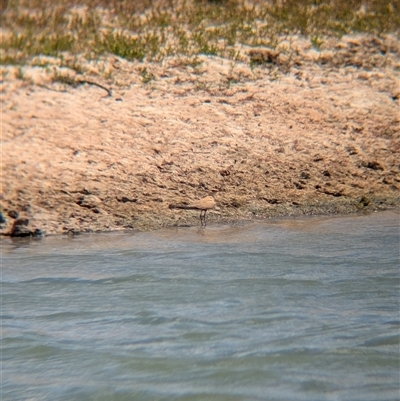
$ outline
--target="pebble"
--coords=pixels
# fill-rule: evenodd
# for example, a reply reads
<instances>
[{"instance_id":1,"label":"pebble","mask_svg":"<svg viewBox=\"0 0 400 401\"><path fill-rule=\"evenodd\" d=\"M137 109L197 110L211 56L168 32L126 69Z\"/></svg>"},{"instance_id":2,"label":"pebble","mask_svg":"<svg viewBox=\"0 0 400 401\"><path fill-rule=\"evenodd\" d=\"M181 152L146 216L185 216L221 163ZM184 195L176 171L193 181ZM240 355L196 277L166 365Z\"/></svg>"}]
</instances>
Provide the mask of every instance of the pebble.
<instances>
[{"instance_id":1,"label":"pebble","mask_svg":"<svg viewBox=\"0 0 400 401\"><path fill-rule=\"evenodd\" d=\"M38 228L33 231L29 229L29 219L25 218L19 218L15 220L11 229L10 236L13 237L30 237L41 238L45 235L44 234L41 229L38 229Z\"/></svg>"},{"instance_id":2,"label":"pebble","mask_svg":"<svg viewBox=\"0 0 400 401\"><path fill-rule=\"evenodd\" d=\"M31 231L28 227L29 223L29 219L23 218L15 220L15 221L11 229L11 234L10 232L11 237L27 237L32 235Z\"/></svg>"},{"instance_id":3,"label":"pebble","mask_svg":"<svg viewBox=\"0 0 400 401\"><path fill-rule=\"evenodd\" d=\"M14 219L17 219L19 217L19 213L15 210L11 210L8 212L8 216Z\"/></svg>"}]
</instances>

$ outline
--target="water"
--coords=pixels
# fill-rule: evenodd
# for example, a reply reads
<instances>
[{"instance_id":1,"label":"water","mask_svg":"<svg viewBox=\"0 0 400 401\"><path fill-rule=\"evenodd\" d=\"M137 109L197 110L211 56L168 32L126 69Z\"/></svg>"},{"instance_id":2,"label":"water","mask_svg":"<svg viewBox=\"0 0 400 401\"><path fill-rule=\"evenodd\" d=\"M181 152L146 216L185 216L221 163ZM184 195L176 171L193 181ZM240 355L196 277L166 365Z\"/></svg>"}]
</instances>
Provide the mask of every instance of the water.
<instances>
[{"instance_id":1,"label":"water","mask_svg":"<svg viewBox=\"0 0 400 401\"><path fill-rule=\"evenodd\" d=\"M399 400L399 326L399 214L394 211L361 216L280 220L225 226L210 226L203 233L196 228L167 229L151 233L123 233L84 235L76 238L50 237L40 241L18 241L2 240L2 400L210 400L214 401L285 400Z\"/></svg>"}]
</instances>

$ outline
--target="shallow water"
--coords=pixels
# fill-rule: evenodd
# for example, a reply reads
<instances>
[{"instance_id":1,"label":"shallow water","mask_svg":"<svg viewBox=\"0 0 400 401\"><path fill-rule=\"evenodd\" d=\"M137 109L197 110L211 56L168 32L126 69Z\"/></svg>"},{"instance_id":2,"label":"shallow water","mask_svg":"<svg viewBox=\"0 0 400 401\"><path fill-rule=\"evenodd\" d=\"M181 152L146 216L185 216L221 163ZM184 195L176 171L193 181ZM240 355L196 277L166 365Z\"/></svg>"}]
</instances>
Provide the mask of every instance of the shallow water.
<instances>
[{"instance_id":1,"label":"shallow water","mask_svg":"<svg viewBox=\"0 0 400 401\"><path fill-rule=\"evenodd\" d=\"M42 240L20 241L2 240L2 400L247 400L399 400L400 317L399 312L399 214L394 211L345 217L291 219L239 224L234 226L210 226L203 232L196 228L167 229L150 233L122 233L83 235L75 238L49 237Z\"/></svg>"}]
</instances>

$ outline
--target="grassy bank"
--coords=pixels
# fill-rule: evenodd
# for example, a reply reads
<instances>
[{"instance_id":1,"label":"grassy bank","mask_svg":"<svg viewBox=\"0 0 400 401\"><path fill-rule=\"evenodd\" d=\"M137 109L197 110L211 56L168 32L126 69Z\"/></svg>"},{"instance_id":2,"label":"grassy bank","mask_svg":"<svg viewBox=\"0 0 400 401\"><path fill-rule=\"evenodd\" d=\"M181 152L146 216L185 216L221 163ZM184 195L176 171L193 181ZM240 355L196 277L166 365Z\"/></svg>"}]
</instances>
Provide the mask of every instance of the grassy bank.
<instances>
[{"instance_id":1,"label":"grassy bank","mask_svg":"<svg viewBox=\"0 0 400 401\"><path fill-rule=\"evenodd\" d=\"M390 32L398 33L400 25L400 3L393 1L367 0L362 2L351 0L256 1L230 0L155 1L85 0L76 1L48 0L40 1L10 0L2 16L1 65L42 65L35 57L41 55L62 58L63 54L74 55L90 60L103 55L114 55L128 60L151 61L160 61L169 56L183 56L195 65L198 54L211 55L258 64L272 62L268 57L248 57L243 49L265 47L273 50L279 42L279 38L286 35L304 35L315 49L323 49L326 37L360 32L378 35ZM78 70L80 65L71 66Z\"/></svg>"}]
</instances>

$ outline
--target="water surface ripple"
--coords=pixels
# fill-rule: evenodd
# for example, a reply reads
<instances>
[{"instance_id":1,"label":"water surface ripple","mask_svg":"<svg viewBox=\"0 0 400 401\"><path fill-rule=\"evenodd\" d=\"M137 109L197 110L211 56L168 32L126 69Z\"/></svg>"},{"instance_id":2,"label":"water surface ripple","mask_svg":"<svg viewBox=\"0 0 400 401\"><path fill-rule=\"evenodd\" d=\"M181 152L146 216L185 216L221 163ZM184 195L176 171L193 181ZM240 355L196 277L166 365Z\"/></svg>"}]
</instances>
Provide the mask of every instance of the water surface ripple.
<instances>
[{"instance_id":1,"label":"water surface ripple","mask_svg":"<svg viewBox=\"0 0 400 401\"><path fill-rule=\"evenodd\" d=\"M203 232L196 228L165 229L151 233L123 233L84 235L75 238L49 237L41 241L18 241L2 240L2 400L210 400L214 401L285 400L399 400L399 279L399 214L395 211L358 216L292 219L209 227Z\"/></svg>"}]
</instances>

